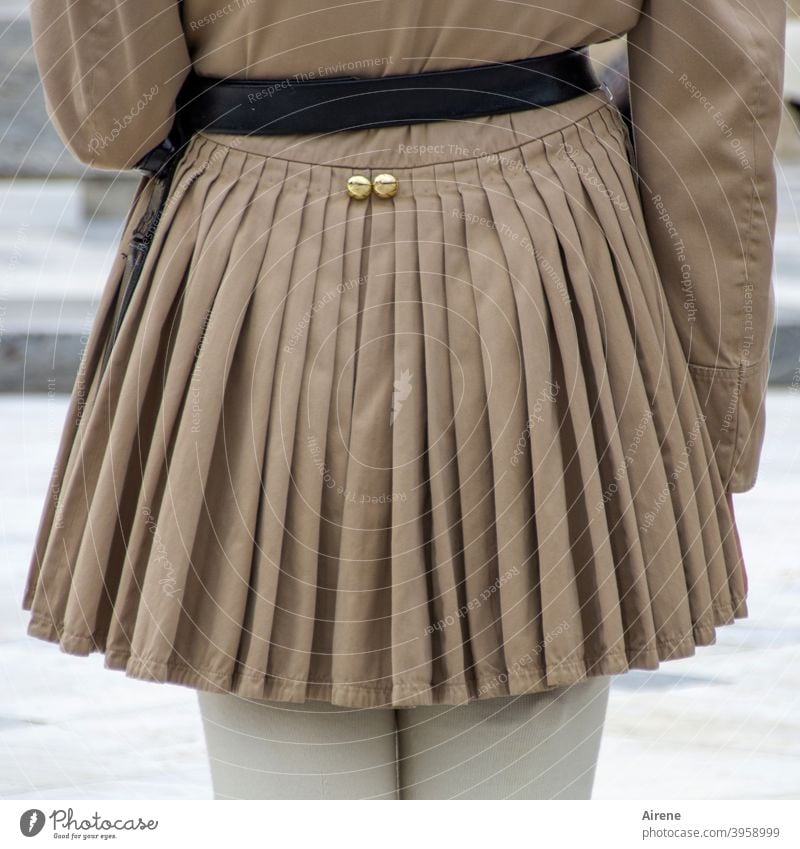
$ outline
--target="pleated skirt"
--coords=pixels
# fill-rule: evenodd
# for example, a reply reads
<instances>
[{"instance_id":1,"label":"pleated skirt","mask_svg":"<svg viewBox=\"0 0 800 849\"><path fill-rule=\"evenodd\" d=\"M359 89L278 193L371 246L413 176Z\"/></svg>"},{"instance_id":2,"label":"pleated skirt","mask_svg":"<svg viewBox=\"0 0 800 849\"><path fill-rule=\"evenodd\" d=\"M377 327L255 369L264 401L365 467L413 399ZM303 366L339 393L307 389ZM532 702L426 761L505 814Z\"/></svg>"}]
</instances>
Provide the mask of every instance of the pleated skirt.
<instances>
[{"instance_id":1,"label":"pleated skirt","mask_svg":"<svg viewBox=\"0 0 800 849\"><path fill-rule=\"evenodd\" d=\"M155 239L105 370L100 367L121 277L126 239L144 207L149 187L140 187L81 362L38 530L23 602L31 614L27 632L77 656L103 651L105 666L141 679L290 702L314 699L357 708L446 704L537 691L687 656L716 639L716 628L748 615L734 528L713 456L712 443L649 247L622 118L604 93L595 91L556 106L465 120L355 130L331 134L256 137L198 134L181 160ZM397 195L356 200L345 191L348 176L384 172L400 180Z\"/></svg>"}]
</instances>

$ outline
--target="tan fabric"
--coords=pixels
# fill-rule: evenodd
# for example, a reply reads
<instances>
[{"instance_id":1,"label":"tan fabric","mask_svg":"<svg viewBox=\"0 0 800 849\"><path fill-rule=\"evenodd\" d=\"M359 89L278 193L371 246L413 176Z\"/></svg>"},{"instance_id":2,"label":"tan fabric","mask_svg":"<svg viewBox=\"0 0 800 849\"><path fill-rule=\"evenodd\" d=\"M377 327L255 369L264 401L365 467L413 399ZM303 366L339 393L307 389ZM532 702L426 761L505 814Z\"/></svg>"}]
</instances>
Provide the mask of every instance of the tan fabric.
<instances>
[{"instance_id":1,"label":"tan fabric","mask_svg":"<svg viewBox=\"0 0 800 849\"><path fill-rule=\"evenodd\" d=\"M28 631L74 653L105 650L107 665L137 677L281 700L319 699L356 707L444 703L541 690L686 655L714 641L716 627L746 615L745 592L724 488L751 484L758 460L768 314L775 176L768 155L779 107L780 2L750 3L747 50L741 46L741 22L728 3L703 3L703 28L684 5L659 5L667 29L615 2L560 4L560 10L501 19L502 4L362 4L272 27L281 4L237 6L200 28L189 25L214 11L210 3L188 2L184 25L201 72L288 73L303 54L309 68L355 48L342 30L370 39L360 50L397 57L396 72L478 58L514 58L628 29L655 52L668 31L685 34L725 55L724 81L686 48L686 66L746 130L751 172L732 156L730 139L709 132L707 107L664 86L674 115L705 145L698 153L642 92L635 101L642 172L636 181L621 115L600 91L545 109L468 120L304 136L252 137L197 135L185 155L106 374L99 380L98 364L121 272L121 256L109 278L76 385L34 551L23 605L33 613ZM38 53L54 118L77 155L101 165L127 165L162 133L189 54L172 3L116 4L95 23L88 53L81 50L97 4L33 4ZM692 279L697 314L687 335L683 288L665 240L672 238L643 188L661 197L701 278ZM393 172L402 186L394 199L352 200L344 190L348 175ZM634 89L662 74L662 59L638 55ZM717 40L727 24L738 34L731 60ZM123 246L148 194L143 184L124 234ZM140 110L130 96L150 86L158 91ZM717 204L716 179L730 202L730 217ZM681 163L682 183L657 157ZM105 142L117 117L122 130Z\"/></svg>"},{"instance_id":2,"label":"tan fabric","mask_svg":"<svg viewBox=\"0 0 800 849\"><path fill-rule=\"evenodd\" d=\"M168 132L175 96L192 62L200 74L252 78L317 78L342 74L380 75L413 72L539 55L628 33L637 158L647 226L672 320L676 325L702 405L720 473L729 492L743 492L754 486L764 433L764 396L774 307L770 281L776 196L772 152L777 136L781 102L785 3L781 0L565 0L506 2L487 0L373 0L339 5L321 0L185 0L182 20L175 0L142 0L99 4L90 0L31 0L35 47L52 116L65 141L80 160L102 168L128 168Z\"/></svg>"}]
</instances>

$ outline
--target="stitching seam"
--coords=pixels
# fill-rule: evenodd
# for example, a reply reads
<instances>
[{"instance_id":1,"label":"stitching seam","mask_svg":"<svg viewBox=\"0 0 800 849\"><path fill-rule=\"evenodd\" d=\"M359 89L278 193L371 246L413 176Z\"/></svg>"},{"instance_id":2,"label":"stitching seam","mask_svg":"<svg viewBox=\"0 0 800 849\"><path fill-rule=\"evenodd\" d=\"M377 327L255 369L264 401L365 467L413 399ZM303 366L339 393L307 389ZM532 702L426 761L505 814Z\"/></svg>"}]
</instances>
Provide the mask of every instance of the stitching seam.
<instances>
[{"instance_id":1,"label":"stitching seam","mask_svg":"<svg viewBox=\"0 0 800 849\"><path fill-rule=\"evenodd\" d=\"M375 165L367 166L330 164L260 153L227 143L217 139L214 134L199 131L197 135L215 144L247 154L263 158L281 160L306 165L322 166L332 168L338 168L350 172L357 170L391 168L398 169L402 168L411 170L423 167L433 167L437 165L479 160L481 156L444 160L408 165L393 163L385 165ZM484 153L483 155L500 155L511 151L523 149L527 146L561 132L563 128L558 128L535 138L528 139L516 145L512 145L503 149ZM569 125L581 123L589 116L601 110L610 108L611 104L607 101L602 103L596 108L582 115Z\"/></svg>"}]
</instances>

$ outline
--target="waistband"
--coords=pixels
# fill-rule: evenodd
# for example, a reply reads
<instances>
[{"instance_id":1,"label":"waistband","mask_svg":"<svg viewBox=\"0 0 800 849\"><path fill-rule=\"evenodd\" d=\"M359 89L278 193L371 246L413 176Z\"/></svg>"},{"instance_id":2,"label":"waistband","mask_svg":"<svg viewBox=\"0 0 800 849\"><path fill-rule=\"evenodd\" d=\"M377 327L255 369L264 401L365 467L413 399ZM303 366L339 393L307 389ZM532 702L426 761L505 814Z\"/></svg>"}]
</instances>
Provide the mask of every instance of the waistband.
<instances>
[{"instance_id":1,"label":"waistband","mask_svg":"<svg viewBox=\"0 0 800 849\"><path fill-rule=\"evenodd\" d=\"M596 111L613 105L610 95L601 89L548 107L473 117L454 122L430 122L318 134L303 133L272 135L246 135L198 132L195 137L217 146L260 157L284 160L304 165L322 165L348 172L354 170L394 171L401 169L411 170L464 160L517 156L516 152L521 146L560 132Z\"/></svg>"},{"instance_id":2,"label":"waistband","mask_svg":"<svg viewBox=\"0 0 800 849\"><path fill-rule=\"evenodd\" d=\"M195 132L256 136L333 133L467 119L552 106L602 88L593 68L586 48L580 47L538 57L444 70L366 78L346 76L323 79L247 80L206 78L190 73L176 101L176 118L170 136L136 165L149 173L161 169Z\"/></svg>"}]
</instances>

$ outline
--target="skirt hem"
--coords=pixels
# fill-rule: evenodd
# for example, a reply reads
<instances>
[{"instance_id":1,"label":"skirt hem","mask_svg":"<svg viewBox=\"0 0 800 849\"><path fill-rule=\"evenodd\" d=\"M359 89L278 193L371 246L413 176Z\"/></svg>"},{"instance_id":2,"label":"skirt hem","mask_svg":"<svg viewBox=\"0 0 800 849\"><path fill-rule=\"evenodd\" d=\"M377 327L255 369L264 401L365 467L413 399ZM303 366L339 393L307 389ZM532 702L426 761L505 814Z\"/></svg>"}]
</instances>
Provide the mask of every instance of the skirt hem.
<instances>
[{"instance_id":1,"label":"skirt hem","mask_svg":"<svg viewBox=\"0 0 800 849\"><path fill-rule=\"evenodd\" d=\"M714 625L695 625L691 633L655 639L651 645L610 650L599 656L564 660L551 667L537 666L532 670L501 673L481 679L469 679L459 684L397 683L381 687L359 684L306 681L271 678L262 673L241 672L234 675L177 661L158 661L123 650L106 650L102 633L88 637L67 632L44 617L32 616L27 631L28 635L58 645L64 653L76 656L86 656L94 652L104 653L104 668L125 672L127 677L138 680L180 685L203 691L228 693L248 698L298 703L322 701L345 707L411 707L419 705L454 705L491 698L516 696L568 686L593 677L622 674L632 669L656 670L662 662L694 656L697 647L716 644L716 628L748 616L746 602L743 598L732 606L713 607Z\"/></svg>"}]
</instances>

